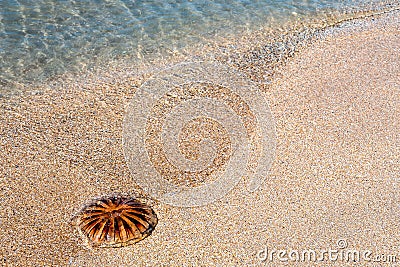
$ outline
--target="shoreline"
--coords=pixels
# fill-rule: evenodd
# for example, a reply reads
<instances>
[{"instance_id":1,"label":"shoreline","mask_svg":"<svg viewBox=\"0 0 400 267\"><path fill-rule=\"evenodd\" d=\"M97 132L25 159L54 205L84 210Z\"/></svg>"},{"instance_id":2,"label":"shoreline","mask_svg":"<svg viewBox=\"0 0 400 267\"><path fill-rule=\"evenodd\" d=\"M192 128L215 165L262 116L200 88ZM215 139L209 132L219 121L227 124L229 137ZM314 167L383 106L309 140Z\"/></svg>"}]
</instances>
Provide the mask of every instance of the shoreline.
<instances>
[{"instance_id":1,"label":"shoreline","mask_svg":"<svg viewBox=\"0 0 400 267\"><path fill-rule=\"evenodd\" d=\"M231 34L226 38L216 36L197 45L185 47L179 50L166 53L157 52L155 57L144 56L140 59L132 59L121 57L109 61L96 63L91 67L82 71L72 71L46 78L42 81L34 81L30 84L17 81L9 82L4 81L1 96L6 97L21 94L46 90L51 88L55 90L62 87L65 80L72 80L84 87L85 82L95 83L103 80L105 76L113 80L113 76L130 75L134 72L153 73L178 63L188 61L217 61L221 63L230 65L246 73L245 62L241 62L243 56L248 56L252 53L259 53L267 47L272 48L274 59L279 58L284 60L272 63L269 72L283 64L289 53L292 55L313 42L323 37L324 33L349 22L376 17L400 10L400 6L388 3L357 11L345 10L341 12L314 14L316 16L299 17L295 16L281 24L273 23L266 25L258 30L246 30L241 33ZM285 48L291 51L279 51L281 43L291 43ZM262 82L263 77L250 77L255 81ZM112 76L110 70L114 71ZM265 58L265 50L263 55Z\"/></svg>"},{"instance_id":2,"label":"shoreline","mask_svg":"<svg viewBox=\"0 0 400 267\"><path fill-rule=\"evenodd\" d=\"M176 208L154 201L150 202L159 216L159 225L151 236L135 245L119 249L88 249L69 226L71 218L82 206L93 198L118 192L133 195L146 196L132 179L123 154L122 139L123 114L127 105L143 82L165 65L146 71L131 68L125 72L114 70L96 80L88 79L78 82L72 77L53 84L60 90L49 88L23 93L21 97L0 98L2 123L0 143L2 144L0 177L4 177L1 190L1 222L3 231L0 235L0 243L6 244L0 254L6 266L54 265L65 266L128 266L132 264L156 266L209 265L266 265L255 256L258 251L266 246L272 249L325 247L331 246L333 250L338 239L348 240L350 249L374 249L381 253L392 253L400 240L398 222L398 193L399 149L398 142L400 129L396 123L399 113L400 58L389 50L400 51L400 11L396 11L376 17L349 21L332 28L293 55L285 64L277 67L271 82L259 82L275 119L278 139L277 156L264 185L254 193L248 193L242 181L223 199L207 206L194 208ZM266 51L252 57L239 57L236 62L242 62L247 75L257 77L269 69L263 62L249 62ZM249 43L249 47L234 52L252 51L257 44ZM176 61L188 59L184 56Z\"/></svg>"}]
</instances>

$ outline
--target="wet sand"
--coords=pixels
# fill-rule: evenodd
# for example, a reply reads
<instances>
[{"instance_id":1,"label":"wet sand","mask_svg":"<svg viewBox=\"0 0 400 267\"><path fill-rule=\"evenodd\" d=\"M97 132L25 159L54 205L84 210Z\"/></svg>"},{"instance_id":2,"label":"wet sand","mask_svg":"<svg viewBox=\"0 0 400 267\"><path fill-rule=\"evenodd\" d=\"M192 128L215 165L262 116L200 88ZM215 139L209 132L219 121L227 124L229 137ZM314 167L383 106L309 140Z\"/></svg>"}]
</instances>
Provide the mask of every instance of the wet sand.
<instances>
[{"instance_id":1,"label":"wet sand","mask_svg":"<svg viewBox=\"0 0 400 267\"><path fill-rule=\"evenodd\" d=\"M162 67L134 70L111 70L99 78L65 78L63 83L29 91L19 96L1 96L0 101L1 108L0 193L0 259L3 266L262 266L283 264L276 254L270 255L271 250L340 250L372 251L371 260L377 255L396 255L400 262L399 206L400 158L400 13L396 11L387 14L346 22L327 30L278 69L270 83L258 83L275 118L277 139L276 156L267 179L260 189L252 194L243 180L224 198L206 206L191 208L176 208L154 200L148 200L158 215L159 223L151 236L134 245L118 249L94 249L87 247L70 225L71 217L94 197L119 193L147 197L134 182L124 159L122 141L123 116L125 108L141 84ZM324 262L303 261L300 265L363 266L370 263L362 259L356 263L328 259L326 254ZM261 58L253 72L263 73L263 63ZM246 68L246 72L251 77L252 68ZM265 254L273 259L262 260ZM184 57L175 60L189 60Z\"/></svg>"}]
</instances>

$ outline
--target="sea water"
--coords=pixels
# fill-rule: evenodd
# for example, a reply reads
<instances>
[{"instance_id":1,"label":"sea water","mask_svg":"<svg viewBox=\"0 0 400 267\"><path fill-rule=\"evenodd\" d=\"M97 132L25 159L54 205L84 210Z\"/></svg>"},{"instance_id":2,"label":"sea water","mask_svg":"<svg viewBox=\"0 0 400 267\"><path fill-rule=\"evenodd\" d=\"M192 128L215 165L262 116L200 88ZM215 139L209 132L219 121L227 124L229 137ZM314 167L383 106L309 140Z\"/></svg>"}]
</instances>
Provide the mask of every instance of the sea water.
<instances>
[{"instance_id":1,"label":"sea water","mask_svg":"<svg viewBox=\"0 0 400 267\"><path fill-rule=\"evenodd\" d=\"M345 12L353 10L366 10L376 8L384 8L392 2L356 0L303 0L297 1L267 0L110 0L0 0L0 91L12 83L27 84L41 82L56 75L71 71L82 71L102 62L120 57L136 58L172 50L177 51L191 45L209 41L212 38L258 29L274 22L284 22L294 15L303 16L313 16L317 14L333 12Z\"/></svg>"}]
</instances>

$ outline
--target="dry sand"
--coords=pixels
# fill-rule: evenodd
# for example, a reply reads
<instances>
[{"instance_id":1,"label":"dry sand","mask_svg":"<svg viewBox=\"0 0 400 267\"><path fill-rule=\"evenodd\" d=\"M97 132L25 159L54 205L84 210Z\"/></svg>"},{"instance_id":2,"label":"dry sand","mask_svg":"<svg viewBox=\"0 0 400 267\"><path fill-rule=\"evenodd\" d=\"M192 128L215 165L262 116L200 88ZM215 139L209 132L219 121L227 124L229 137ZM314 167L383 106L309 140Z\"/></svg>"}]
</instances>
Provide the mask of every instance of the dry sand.
<instances>
[{"instance_id":1,"label":"dry sand","mask_svg":"<svg viewBox=\"0 0 400 267\"><path fill-rule=\"evenodd\" d=\"M280 69L271 84L261 84L276 123L277 145L275 160L264 185L257 192L249 193L243 181L223 199L207 206L192 208L177 208L154 201L150 201L159 217L159 224L151 236L135 245L118 249L93 249L86 247L69 223L73 215L86 203L95 197L118 192L142 194L134 182L124 159L122 143L122 122L124 110L138 88L153 72L112 73L94 82L88 79L84 85L68 78L62 87L35 90L16 97L4 95L0 100L1 107L0 194L0 259L3 266L271 266L283 264L275 254L273 262L259 260L257 254L261 249L308 250L337 249L345 240L349 250L372 251L371 258L381 254L396 255L400 263L399 190L400 168L400 13L395 11L388 14L347 22L322 34L321 38L297 54ZM373 266L365 261L349 264L339 260L328 261L325 254L325 261L317 263L306 261L299 265L354 266Z\"/></svg>"}]
</instances>

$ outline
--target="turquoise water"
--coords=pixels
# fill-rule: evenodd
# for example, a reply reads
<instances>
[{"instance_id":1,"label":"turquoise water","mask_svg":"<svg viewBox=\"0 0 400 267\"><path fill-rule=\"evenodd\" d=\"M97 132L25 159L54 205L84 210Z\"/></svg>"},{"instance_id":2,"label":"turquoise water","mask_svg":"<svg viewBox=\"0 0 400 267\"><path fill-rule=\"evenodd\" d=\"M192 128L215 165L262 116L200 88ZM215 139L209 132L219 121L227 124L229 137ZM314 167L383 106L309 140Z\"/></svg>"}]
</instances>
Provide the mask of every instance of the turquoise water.
<instances>
[{"instance_id":1,"label":"turquoise water","mask_svg":"<svg viewBox=\"0 0 400 267\"><path fill-rule=\"evenodd\" d=\"M181 49L189 45L207 41L214 36L221 36L238 33L244 30L253 30L273 22L288 20L293 14L311 16L321 12L367 9L376 6L385 6L379 1L361 1L305 0L301 1L233 0L218 0L214 1L196 0L159 1L141 0L80 0L52 0L0 0L0 86L4 87L14 82L23 83L39 82L66 71L79 71L88 69L101 62L120 57L138 58L157 53Z\"/></svg>"}]
</instances>

